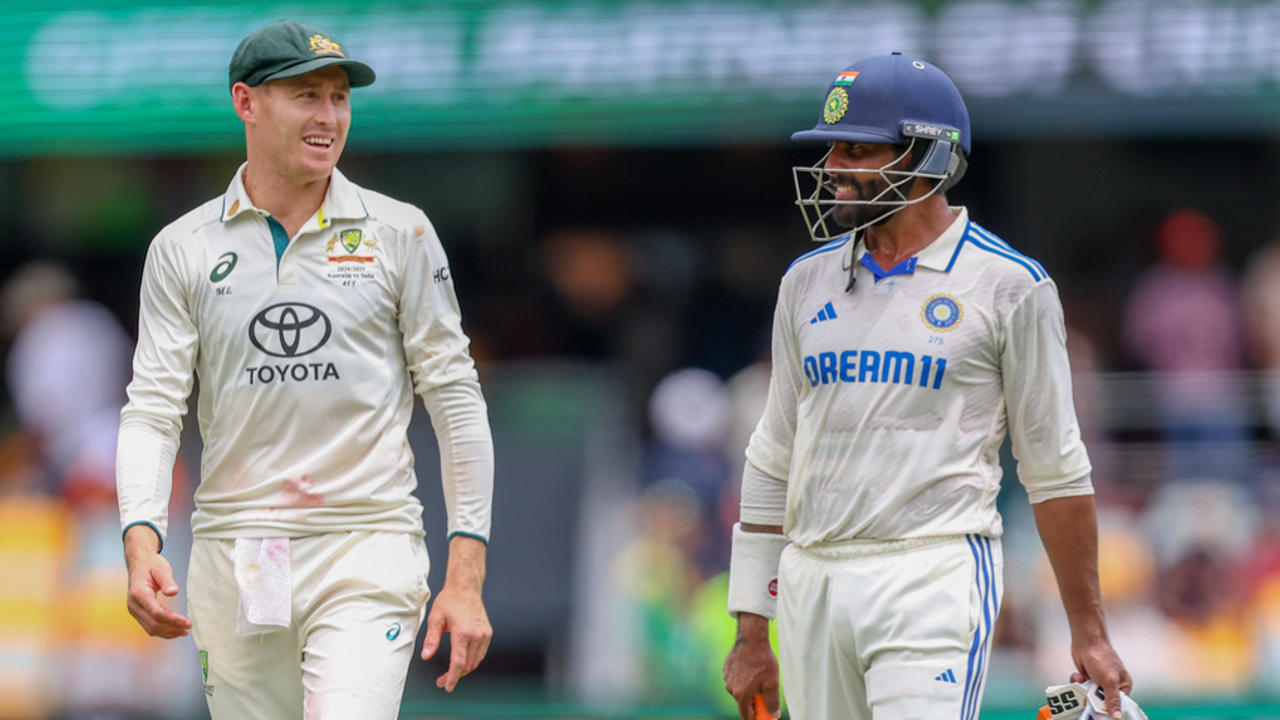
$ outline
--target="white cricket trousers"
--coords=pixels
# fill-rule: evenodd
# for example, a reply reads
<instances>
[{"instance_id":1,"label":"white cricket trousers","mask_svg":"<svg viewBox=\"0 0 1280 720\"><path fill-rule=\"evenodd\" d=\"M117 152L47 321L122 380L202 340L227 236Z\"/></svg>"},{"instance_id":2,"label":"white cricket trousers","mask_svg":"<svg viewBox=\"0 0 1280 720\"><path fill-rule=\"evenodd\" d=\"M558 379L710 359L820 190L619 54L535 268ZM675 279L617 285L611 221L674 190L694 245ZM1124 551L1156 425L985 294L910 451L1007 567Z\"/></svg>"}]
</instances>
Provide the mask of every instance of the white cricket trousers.
<instances>
[{"instance_id":1,"label":"white cricket trousers","mask_svg":"<svg viewBox=\"0 0 1280 720\"><path fill-rule=\"evenodd\" d=\"M233 570L233 540L194 539L188 573L188 605L195 643L201 654L207 702L212 720L394 720L398 715L408 667L429 592L427 584L429 565L424 539L413 534L362 531L319 534L291 539L292 625L286 629L242 638L237 632L239 593Z\"/></svg>"},{"instance_id":2,"label":"white cricket trousers","mask_svg":"<svg viewBox=\"0 0 1280 720\"><path fill-rule=\"evenodd\" d=\"M779 651L783 684L793 720L976 720L984 688L992 634L1002 593L1002 554L999 540L973 534L893 541L856 541L803 548L788 544L781 557L778 595Z\"/></svg>"}]
</instances>

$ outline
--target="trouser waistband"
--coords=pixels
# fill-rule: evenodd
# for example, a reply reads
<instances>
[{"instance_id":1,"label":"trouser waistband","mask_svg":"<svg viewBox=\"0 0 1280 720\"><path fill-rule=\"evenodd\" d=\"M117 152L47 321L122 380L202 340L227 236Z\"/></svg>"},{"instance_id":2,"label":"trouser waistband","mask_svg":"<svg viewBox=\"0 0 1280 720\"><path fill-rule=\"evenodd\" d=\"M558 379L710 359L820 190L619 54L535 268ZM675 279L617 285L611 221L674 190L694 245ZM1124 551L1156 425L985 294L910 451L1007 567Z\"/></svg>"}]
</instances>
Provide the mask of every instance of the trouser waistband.
<instances>
[{"instance_id":1,"label":"trouser waistband","mask_svg":"<svg viewBox=\"0 0 1280 720\"><path fill-rule=\"evenodd\" d=\"M962 542L966 536L962 534L952 534L888 540L870 539L858 539L816 544L805 547L796 546L799 551L818 558L829 559L845 559L891 553L954 542Z\"/></svg>"}]
</instances>

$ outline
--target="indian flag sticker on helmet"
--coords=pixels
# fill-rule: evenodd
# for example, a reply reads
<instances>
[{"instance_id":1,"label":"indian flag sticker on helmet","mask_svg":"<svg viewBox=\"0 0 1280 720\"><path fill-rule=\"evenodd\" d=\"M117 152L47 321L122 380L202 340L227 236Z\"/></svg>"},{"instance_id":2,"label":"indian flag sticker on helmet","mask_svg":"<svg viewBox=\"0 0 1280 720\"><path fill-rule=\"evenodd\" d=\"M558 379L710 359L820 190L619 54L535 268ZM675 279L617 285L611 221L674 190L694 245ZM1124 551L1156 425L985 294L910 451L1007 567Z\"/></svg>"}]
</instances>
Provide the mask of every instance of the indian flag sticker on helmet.
<instances>
[{"instance_id":1,"label":"indian flag sticker on helmet","mask_svg":"<svg viewBox=\"0 0 1280 720\"><path fill-rule=\"evenodd\" d=\"M846 90L842 87L834 87L827 97L823 110L823 120L828 124L835 124L844 116L848 108L849 100Z\"/></svg>"},{"instance_id":2,"label":"indian flag sticker on helmet","mask_svg":"<svg viewBox=\"0 0 1280 720\"><path fill-rule=\"evenodd\" d=\"M850 86L859 74L859 72L846 70L840 73L835 80L833 84L837 86Z\"/></svg>"}]
</instances>

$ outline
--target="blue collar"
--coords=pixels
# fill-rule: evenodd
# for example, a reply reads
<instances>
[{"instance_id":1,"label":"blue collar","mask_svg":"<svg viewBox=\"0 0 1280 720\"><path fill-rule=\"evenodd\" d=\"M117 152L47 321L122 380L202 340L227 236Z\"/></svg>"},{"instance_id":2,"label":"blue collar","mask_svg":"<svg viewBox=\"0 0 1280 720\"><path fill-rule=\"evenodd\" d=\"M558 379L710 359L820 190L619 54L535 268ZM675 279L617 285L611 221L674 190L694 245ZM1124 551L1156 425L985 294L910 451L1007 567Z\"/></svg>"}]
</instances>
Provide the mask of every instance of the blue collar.
<instances>
[{"instance_id":1,"label":"blue collar","mask_svg":"<svg viewBox=\"0 0 1280 720\"><path fill-rule=\"evenodd\" d=\"M873 258L870 252L866 252L862 256L859 263L872 272L876 283L887 277L895 275L909 275L913 274L917 263L918 257L914 256L903 261L888 271L883 270L880 266Z\"/></svg>"}]
</instances>

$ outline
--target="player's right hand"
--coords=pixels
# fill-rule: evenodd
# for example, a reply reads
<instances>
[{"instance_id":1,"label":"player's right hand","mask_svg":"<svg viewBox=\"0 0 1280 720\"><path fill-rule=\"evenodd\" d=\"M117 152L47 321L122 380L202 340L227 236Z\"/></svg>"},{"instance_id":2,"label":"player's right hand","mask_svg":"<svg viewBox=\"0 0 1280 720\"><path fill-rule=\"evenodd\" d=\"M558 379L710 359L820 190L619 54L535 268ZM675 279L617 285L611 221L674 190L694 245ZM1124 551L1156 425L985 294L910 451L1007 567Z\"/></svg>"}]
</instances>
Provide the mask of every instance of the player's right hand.
<instances>
[{"instance_id":1,"label":"player's right hand","mask_svg":"<svg viewBox=\"0 0 1280 720\"><path fill-rule=\"evenodd\" d=\"M128 570L128 584L127 607L130 613L149 636L170 639L188 635L193 624L190 620L165 606L161 601L160 596L174 597L179 592L170 563L158 552L153 549L149 551L129 547L126 552L126 562Z\"/></svg>"},{"instance_id":2,"label":"player's right hand","mask_svg":"<svg viewBox=\"0 0 1280 720\"><path fill-rule=\"evenodd\" d=\"M1108 640L1101 638L1088 641L1078 641L1073 639L1072 654L1077 670L1070 678L1072 683L1082 683L1087 680L1092 680L1103 690L1107 714L1113 718L1122 718L1120 692L1131 693L1132 687L1132 678Z\"/></svg>"},{"instance_id":3,"label":"player's right hand","mask_svg":"<svg viewBox=\"0 0 1280 720\"><path fill-rule=\"evenodd\" d=\"M742 720L756 720L752 698L758 693L763 695L766 708L773 718L780 718L779 671L777 661L768 639L768 622L765 618L741 612L739 633L736 641L723 666L723 673L727 692L737 701ZM763 626L763 632L759 632L758 628L749 626Z\"/></svg>"}]
</instances>

